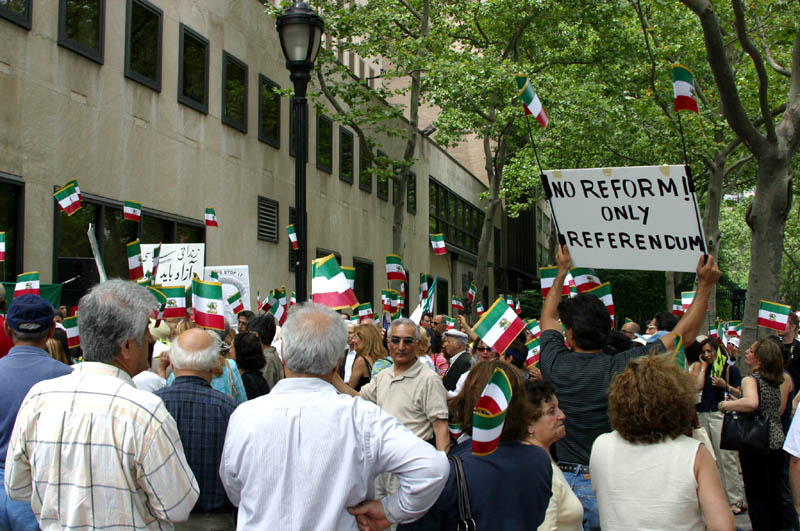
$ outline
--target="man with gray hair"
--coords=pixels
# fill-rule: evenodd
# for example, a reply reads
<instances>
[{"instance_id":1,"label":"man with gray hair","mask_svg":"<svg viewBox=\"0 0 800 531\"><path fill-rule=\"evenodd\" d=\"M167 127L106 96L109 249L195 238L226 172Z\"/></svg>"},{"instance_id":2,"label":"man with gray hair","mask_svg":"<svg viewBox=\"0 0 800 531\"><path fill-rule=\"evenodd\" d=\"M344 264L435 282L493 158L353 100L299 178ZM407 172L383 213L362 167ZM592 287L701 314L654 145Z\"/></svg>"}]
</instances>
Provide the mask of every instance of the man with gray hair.
<instances>
[{"instance_id":1,"label":"man with gray hair","mask_svg":"<svg viewBox=\"0 0 800 531\"><path fill-rule=\"evenodd\" d=\"M151 341L148 322L158 303L146 289L131 282L114 279L96 286L79 302L79 327L84 360L70 375L40 382L32 387L21 406L13 430L6 461L5 484L9 498L29 501L43 529L88 528L172 529L172 522L186 520L198 497L198 486L185 457L176 424L160 398L149 392L136 389L131 377L148 368L148 347Z\"/></svg>"},{"instance_id":2,"label":"man with gray hair","mask_svg":"<svg viewBox=\"0 0 800 531\"><path fill-rule=\"evenodd\" d=\"M181 333L171 344L169 357L176 377L172 384L155 392L164 402L169 412L176 421L187 459L200 488L200 495L186 524L179 524L177 528L194 529L202 527L229 528L233 525L231 507L218 474L225 436L230 416L238 404L229 396L210 387L212 371L217 365L221 342L215 334L199 328L194 328Z\"/></svg>"},{"instance_id":3,"label":"man with gray hair","mask_svg":"<svg viewBox=\"0 0 800 531\"><path fill-rule=\"evenodd\" d=\"M257 530L358 529L355 515L362 519L368 516L385 524L414 521L426 512L438 498L449 472L447 460L431 446L416 437L388 414L369 402L338 394L331 382L338 377L337 369L346 341L346 325L335 311L319 304L305 303L292 308L282 330L285 378L279 381L270 393L240 405L230 418L220 470L220 476L230 499L238 508L239 529ZM397 493L379 501L374 499L373 483L377 475L391 470L398 476L400 486Z\"/></svg>"}]
</instances>

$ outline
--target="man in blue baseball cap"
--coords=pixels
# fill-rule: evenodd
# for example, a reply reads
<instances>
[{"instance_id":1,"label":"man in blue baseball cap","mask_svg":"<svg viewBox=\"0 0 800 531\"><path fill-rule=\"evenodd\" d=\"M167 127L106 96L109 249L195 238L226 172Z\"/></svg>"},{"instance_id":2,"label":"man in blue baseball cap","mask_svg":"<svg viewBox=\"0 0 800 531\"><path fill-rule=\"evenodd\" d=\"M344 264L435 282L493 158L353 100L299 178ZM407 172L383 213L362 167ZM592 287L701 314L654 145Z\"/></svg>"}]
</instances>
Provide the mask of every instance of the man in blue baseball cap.
<instances>
[{"instance_id":1,"label":"man in blue baseball cap","mask_svg":"<svg viewBox=\"0 0 800 531\"><path fill-rule=\"evenodd\" d=\"M72 372L72 368L52 358L46 349L47 339L52 336L55 328L53 307L47 300L39 296L30 294L17 297L11 302L3 327L6 335L11 338L14 345L6 356L0 359L0 387L3 391L0 395L0 477L4 476L5 460L10 438L17 413L25 396L33 385L40 381L62 376ZM39 530L39 525L29 502L20 502L9 499L0 480L0 529Z\"/></svg>"}]
</instances>

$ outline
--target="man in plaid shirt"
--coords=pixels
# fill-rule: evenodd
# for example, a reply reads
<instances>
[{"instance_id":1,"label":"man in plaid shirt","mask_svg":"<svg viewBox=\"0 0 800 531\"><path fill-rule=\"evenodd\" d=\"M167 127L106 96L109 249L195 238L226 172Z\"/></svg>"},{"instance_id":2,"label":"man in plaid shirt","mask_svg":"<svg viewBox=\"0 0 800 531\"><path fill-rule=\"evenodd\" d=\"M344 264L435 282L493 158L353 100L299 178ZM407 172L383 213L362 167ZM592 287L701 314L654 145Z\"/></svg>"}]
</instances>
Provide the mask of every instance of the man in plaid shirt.
<instances>
[{"instance_id":1,"label":"man in plaid shirt","mask_svg":"<svg viewBox=\"0 0 800 531\"><path fill-rule=\"evenodd\" d=\"M79 303L79 327L84 360L72 374L41 382L33 386L22 403L13 429L6 460L5 487L9 498L29 501L42 529L89 528L173 529L172 522L186 521L199 495L197 482L186 460L176 424L160 398L149 392L136 389L131 377L148 368L147 356L150 337L148 321L158 303L146 289L128 281L110 280L94 287Z\"/></svg>"}]
</instances>

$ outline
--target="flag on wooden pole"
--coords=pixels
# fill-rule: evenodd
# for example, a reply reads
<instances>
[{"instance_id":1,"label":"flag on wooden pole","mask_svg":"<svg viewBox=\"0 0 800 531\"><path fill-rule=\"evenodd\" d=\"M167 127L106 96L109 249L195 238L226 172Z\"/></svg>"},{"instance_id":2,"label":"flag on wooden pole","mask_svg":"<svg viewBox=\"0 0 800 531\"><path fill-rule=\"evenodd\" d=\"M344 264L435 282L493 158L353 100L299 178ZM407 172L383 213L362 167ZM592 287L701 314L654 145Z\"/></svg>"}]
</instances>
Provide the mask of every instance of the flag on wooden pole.
<instances>
[{"instance_id":1,"label":"flag on wooden pole","mask_svg":"<svg viewBox=\"0 0 800 531\"><path fill-rule=\"evenodd\" d=\"M127 244L126 249L130 280L136 280L142 278L144 275L141 253L140 240L137 239Z\"/></svg>"},{"instance_id":2,"label":"flag on wooden pole","mask_svg":"<svg viewBox=\"0 0 800 531\"><path fill-rule=\"evenodd\" d=\"M124 219L136 222L140 222L142 214L142 207L141 203L125 200L123 206L123 213Z\"/></svg>"},{"instance_id":3,"label":"flag on wooden pole","mask_svg":"<svg viewBox=\"0 0 800 531\"><path fill-rule=\"evenodd\" d=\"M676 112L683 110L689 110L699 115L699 113L693 74L688 68L680 64L674 64L672 69L674 100L674 107Z\"/></svg>"}]
</instances>

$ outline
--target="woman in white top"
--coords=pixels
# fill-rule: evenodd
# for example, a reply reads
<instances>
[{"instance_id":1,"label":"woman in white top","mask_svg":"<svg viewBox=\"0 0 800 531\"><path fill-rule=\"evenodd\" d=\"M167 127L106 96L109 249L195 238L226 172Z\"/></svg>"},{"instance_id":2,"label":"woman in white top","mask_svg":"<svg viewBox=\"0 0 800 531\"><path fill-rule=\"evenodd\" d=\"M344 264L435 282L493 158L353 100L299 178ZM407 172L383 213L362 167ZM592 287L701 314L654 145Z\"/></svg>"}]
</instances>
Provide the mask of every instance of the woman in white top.
<instances>
[{"instance_id":1,"label":"woman in white top","mask_svg":"<svg viewBox=\"0 0 800 531\"><path fill-rule=\"evenodd\" d=\"M582 531L583 509L582 504L570 487L562 472L552 457L551 446L566 435L564 422L565 416L559 407L554 388L551 383L540 381L527 381L526 391L534 413L528 428L529 436L522 442L543 448L550 456L552 471L552 494L546 512L544 522L538 527L538 531Z\"/></svg>"},{"instance_id":2,"label":"woman in white top","mask_svg":"<svg viewBox=\"0 0 800 531\"><path fill-rule=\"evenodd\" d=\"M699 441L685 435L691 431L696 395L691 377L675 363L670 355L653 355L632 359L626 370L616 377L609 390L609 416L613 432L601 435L594 442L590 459L592 485L597 497L601 528L617 530L734 530L734 520L712 456Z\"/></svg>"}]
</instances>

